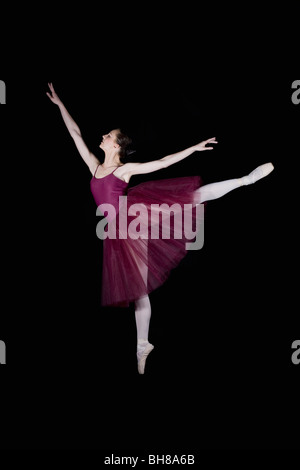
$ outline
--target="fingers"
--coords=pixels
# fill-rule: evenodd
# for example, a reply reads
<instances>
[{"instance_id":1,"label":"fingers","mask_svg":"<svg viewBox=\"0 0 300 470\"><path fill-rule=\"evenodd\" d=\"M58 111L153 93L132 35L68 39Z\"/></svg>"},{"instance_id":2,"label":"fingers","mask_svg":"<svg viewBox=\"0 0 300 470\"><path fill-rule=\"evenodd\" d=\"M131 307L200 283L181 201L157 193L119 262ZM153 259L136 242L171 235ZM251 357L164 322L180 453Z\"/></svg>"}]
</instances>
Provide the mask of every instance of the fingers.
<instances>
[{"instance_id":1,"label":"fingers","mask_svg":"<svg viewBox=\"0 0 300 470\"><path fill-rule=\"evenodd\" d=\"M55 102L55 99L57 95L56 94L52 83L50 82L48 82L48 86L51 92L51 94L48 92L46 92L47 95L52 102Z\"/></svg>"},{"instance_id":2,"label":"fingers","mask_svg":"<svg viewBox=\"0 0 300 470\"><path fill-rule=\"evenodd\" d=\"M217 142L215 137L209 139L205 141L204 142L204 146L203 150L212 150L215 148L213 147L206 147L206 145L210 143L211 144L215 144L219 143Z\"/></svg>"},{"instance_id":3,"label":"fingers","mask_svg":"<svg viewBox=\"0 0 300 470\"><path fill-rule=\"evenodd\" d=\"M54 94L55 96L55 91L52 83L48 83L49 88L53 96Z\"/></svg>"},{"instance_id":4,"label":"fingers","mask_svg":"<svg viewBox=\"0 0 300 470\"><path fill-rule=\"evenodd\" d=\"M56 104L55 96L54 98L50 93L46 92L46 94L52 102Z\"/></svg>"}]
</instances>

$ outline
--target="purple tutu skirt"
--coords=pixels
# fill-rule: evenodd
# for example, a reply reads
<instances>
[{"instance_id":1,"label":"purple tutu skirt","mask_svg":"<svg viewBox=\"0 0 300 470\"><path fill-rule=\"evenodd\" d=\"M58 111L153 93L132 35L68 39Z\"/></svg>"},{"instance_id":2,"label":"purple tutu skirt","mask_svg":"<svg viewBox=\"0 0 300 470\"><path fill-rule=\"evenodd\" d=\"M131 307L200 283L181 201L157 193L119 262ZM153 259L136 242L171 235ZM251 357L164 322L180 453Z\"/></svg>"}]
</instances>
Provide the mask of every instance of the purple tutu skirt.
<instances>
[{"instance_id":1,"label":"purple tutu skirt","mask_svg":"<svg viewBox=\"0 0 300 470\"><path fill-rule=\"evenodd\" d=\"M163 284L169 276L171 270L175 268L187 253L186 244L194 240L183 231L185 214L189 212L192 222L193 229L195 229L196 217L196 206L195 191L201 186L202 182L199 176L166 179L146 182L129 188L127 192L127 203L126 227L129 229L131 223L137 222L137 217L130 214L130 209L136 208L135 204L142 205L143 210L134 213L138 215L139 227L143 227L143 233L147 232L147 237L136 238L129 236L122 238L121 233L124 229L124 220L121 227L121 221L117 216L115 221L108 223L115 223L116 233L116 238L109 237L103 240L102 298L100 303L104 306L117 306L128 307L129 303L151 292ZM175 207L169 219L167 238L163 238L163 213L162 204ZM152 233L156 234L154 239Z\"/></svg>"}]
</instances>

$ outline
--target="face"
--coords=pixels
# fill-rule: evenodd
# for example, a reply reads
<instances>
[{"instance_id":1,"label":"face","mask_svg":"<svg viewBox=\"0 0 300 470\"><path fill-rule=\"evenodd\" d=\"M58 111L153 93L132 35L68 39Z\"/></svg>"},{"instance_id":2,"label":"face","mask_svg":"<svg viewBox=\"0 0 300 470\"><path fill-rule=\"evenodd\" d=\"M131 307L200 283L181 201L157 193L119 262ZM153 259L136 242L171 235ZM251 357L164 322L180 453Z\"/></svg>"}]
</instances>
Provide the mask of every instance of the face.
<instances>
[{"instance_id":1,"label":"face","mask_svg":"<svg viewBox=\"0 0 300 470\"><path fill-rule=\"evenodd\" d=\"M119 147L116 140L117 138L118 131L117 129L109 132L109 133L102 136L102 140L99 146L101 149L106 150L116 149L116 151Z\"/></svg>"}]
</instances>

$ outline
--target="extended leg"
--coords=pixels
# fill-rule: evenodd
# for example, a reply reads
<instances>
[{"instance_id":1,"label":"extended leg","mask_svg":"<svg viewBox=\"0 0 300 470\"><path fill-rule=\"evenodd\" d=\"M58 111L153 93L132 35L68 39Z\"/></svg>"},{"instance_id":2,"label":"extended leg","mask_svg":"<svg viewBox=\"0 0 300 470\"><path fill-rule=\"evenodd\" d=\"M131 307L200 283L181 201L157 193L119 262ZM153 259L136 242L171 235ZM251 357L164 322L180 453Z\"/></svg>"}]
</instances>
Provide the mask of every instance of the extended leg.
<instances>
[{"instance_id":1,"label":"extended leg","mask_svg":"<svg viewBox=\"0 0 300 470\"><path fill-rule=\"evenodd\" d=\"M227 180L223 181L202 186L197 190L195 192L195 203L202 203L206 201L213 200L221 197L233 190L239 187L246 185L252 184L264 177L268 175L274 168L271 162L258 167L248 175L244 177L235 179Z\"/></svg>"}]
</instances>

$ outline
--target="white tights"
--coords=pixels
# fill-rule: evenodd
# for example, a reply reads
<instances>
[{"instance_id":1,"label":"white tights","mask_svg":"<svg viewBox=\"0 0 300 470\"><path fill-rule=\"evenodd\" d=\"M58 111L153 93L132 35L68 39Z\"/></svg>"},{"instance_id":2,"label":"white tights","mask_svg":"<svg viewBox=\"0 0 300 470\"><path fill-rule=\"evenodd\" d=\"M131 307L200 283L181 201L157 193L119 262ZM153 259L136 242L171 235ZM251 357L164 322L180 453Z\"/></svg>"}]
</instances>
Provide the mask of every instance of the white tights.
<instances>
[{"instance_id":1,"label":"white tights","mask_svg":"<svg viewBox=\"0 0 300 470\"><path fill-rule=\"evenodd\" d=\"M135 315L137 331L137 336L138 340L142 339L146 341L148 340L149 326L151 315L151 306L149 298L150 296L146 295L135 301Z\"/></svg>"},{"instance_id":2,"label":"white tights","mask_svg":"<svg viewBox=\"0 0 300 470\"><path fill-rule=\"evenodd\" d=\"M148 343L148 339L149 327L151 315L151 306L149 297L150 296L146 295L135 301L135 314L137 333L137 356L139 361L144 350Z\"/></svg>"},{"instance_id":3,"label":"white tights","mask_svg":"<svg viewBox=\"0 0 300 470\"><path fill-rule=\"evenodd\" d=\"M202 203L206 201L213 200L219 198L233 190L239 187L243 186L243 178L237 179L232 179L219 182L205 185L201 187L195 191L195 198L198 203ZM200 200L199 198L200 195Z\"/></svg>"}]
</instances>

